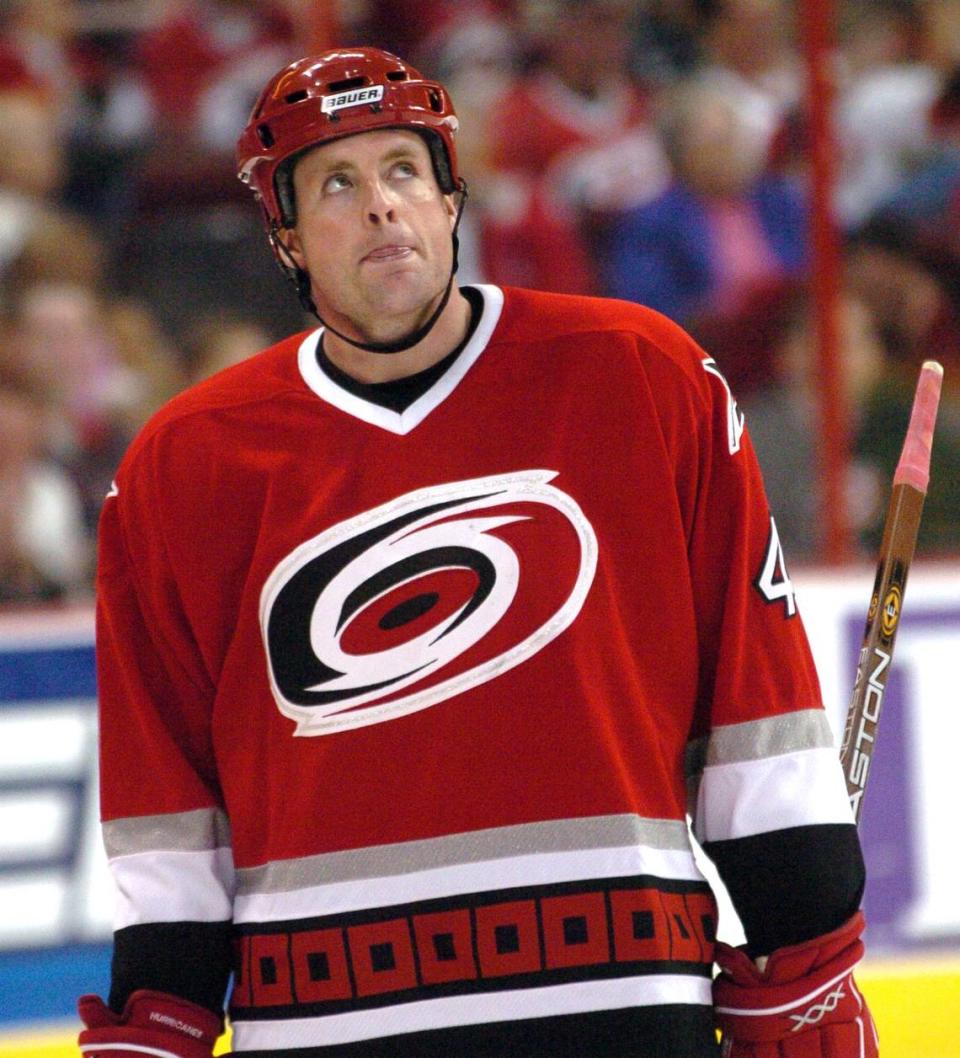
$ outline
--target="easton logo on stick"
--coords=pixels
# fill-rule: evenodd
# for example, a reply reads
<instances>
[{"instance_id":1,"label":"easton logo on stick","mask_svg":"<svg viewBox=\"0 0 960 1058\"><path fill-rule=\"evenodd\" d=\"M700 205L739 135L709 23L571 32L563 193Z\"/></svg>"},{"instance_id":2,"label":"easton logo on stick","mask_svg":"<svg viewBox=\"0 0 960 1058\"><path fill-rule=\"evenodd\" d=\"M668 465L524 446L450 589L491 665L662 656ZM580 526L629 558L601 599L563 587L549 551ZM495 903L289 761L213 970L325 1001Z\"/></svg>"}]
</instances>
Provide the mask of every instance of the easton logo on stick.
<instances>
[{"instance_id":1,"label":"easton logo on stick","mask_svg":"<svg viewBox=\"0 0 960 1058\"><path fill-rule=\"evenodd\" d=\"M873 667L869 674L863 698L863 704L856 730L849 733L853 740L851 762L847 773L848 791L851 807L857 815L864 791L884 695L891 655L877 647L873 651ZM871 658L868 651L864 649L857 675L857 686L859 686Z\"/></svg>"}]
</instances>

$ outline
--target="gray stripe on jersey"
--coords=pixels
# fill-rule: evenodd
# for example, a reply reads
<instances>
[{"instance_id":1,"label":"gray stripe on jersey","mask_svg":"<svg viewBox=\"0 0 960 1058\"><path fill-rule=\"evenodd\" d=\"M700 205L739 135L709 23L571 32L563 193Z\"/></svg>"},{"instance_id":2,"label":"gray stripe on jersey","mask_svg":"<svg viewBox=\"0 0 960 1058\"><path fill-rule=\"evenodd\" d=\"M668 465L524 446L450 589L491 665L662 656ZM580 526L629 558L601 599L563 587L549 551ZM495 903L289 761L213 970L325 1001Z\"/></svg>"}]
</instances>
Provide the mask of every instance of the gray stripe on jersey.
<instances>
[{"instance_id":1,"label":"gray stripe on jersey","mask_svg":"<svg viewBox=\"0 0 960 1058\"><path fill-rule=\"evenodd\" d=\"M705 767L765 759L803 750L835 747L835 739L825 712L820 709L809 709L791 713L717 728L710 735L690 742L686 752L686 773L690 778L701 774Z\"/></svg>"},{"instance_id":2,"label":"gray stripe on jersey","mask_svg":"<svg viewBox=\"0 0 960 1058\"><path fill-rule=\"evenodd\" d=\"M117 819L103 824L103 838L108 858L147 852L168 851L202 851L232 846L229 819L221 809L209 808L179 813Z\"/></svg>"},{"instance_id":3,"label":"gray stripe on jersey","mask_svg":"<svg viewBox=\"0 0 960 1058\"><path fill-rule=\"evenodd\" d=\"M643 846L669 851L690 851L687 827L682 821L645 819L629 814L566 820L555 820L482 830L430 839L350 850L270 863L254 868L238 869L238 895L248 895L291 891L313 885L402 875L442 867L544 853Z\"/></svg>"}]
</instances>

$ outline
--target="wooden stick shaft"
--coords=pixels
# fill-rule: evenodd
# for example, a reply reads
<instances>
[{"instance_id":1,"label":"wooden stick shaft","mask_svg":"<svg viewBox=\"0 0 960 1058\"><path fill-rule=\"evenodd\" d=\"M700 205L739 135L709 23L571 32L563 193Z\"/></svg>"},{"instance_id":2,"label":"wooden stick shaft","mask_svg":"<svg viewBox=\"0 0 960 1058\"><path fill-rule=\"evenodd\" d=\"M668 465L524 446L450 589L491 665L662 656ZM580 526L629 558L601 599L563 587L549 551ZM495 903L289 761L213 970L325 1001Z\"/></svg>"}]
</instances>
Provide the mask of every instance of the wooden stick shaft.
<instances>
[{"instance_id":1,"label":"wooden stick shaft","mask_svg":"<svg viewBox=\"0 0 960 1058\"><path fill-rule=\"evenodd\" d=\"M878 566L861 648L851 704L848 711L841 749L841 762L855 822L859 823L869 769L876 742L877 730L905 593L907 576L914 553L928 481L932 443L943 375L942 365L927 360L922 366L904 444L896 471L881 544Z\"/></svg>"},{"instance_id":2,"label":"wooden stick shaft","mask_svg":"<svg viewBox=\"0 0 960 1058\"><path fill-rule=\"evenodd\" d=\"M884 530L884 536L861 648L851 704L848 711L841 752L841 760L855 822L859 822L869 767L876 741L877 730L911 561L913 557L925 495L909 485L900 484L893 487Z\"/></svg>"}]
</instances>

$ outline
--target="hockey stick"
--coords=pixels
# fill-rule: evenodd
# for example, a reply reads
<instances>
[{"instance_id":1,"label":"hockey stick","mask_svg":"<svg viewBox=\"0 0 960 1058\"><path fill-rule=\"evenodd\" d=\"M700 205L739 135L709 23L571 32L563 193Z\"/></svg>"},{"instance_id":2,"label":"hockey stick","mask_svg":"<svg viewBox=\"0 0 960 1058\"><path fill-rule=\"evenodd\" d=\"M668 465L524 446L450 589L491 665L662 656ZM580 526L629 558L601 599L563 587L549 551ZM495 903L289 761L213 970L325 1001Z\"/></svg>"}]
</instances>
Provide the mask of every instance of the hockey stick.
<instances>
[{"instance_id":1,"label":"hockey stick","mask_svg":"<svg viewBox=\"0 0 960 1058\"><path fill-rule=\"evenodd\" d=\"M877 570L860 653L851 704L848 711L840 756L855 822L859 823L863 798L896 636L910 564L913 557L928 482L932 441L944 369L936 361L926 361L922 366L901 456L893 478L893 486L886 516Z\"/></svg>"}]
</instances>

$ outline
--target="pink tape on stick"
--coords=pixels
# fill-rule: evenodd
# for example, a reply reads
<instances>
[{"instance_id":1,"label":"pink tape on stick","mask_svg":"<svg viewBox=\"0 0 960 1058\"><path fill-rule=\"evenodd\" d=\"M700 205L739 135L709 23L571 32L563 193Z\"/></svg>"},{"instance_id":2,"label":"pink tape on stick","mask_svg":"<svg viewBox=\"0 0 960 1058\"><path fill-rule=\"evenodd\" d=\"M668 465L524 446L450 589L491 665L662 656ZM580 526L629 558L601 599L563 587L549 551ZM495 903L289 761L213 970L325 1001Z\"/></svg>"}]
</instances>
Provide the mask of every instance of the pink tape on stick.
<instances>
[{"instance_id":1,"label":"pink tape on stick","mask_svg":"<svg viewBox=\"0 0 960 1058\"><path fill-rule=\"evenodd\" d=\"M932 442L943 377L943 368L938 362L930 360L923 363L914 399L909 425L898 465L894 475L893 485L906 484L925 494L928 486Z\"/></svg>"}]
</instances>

